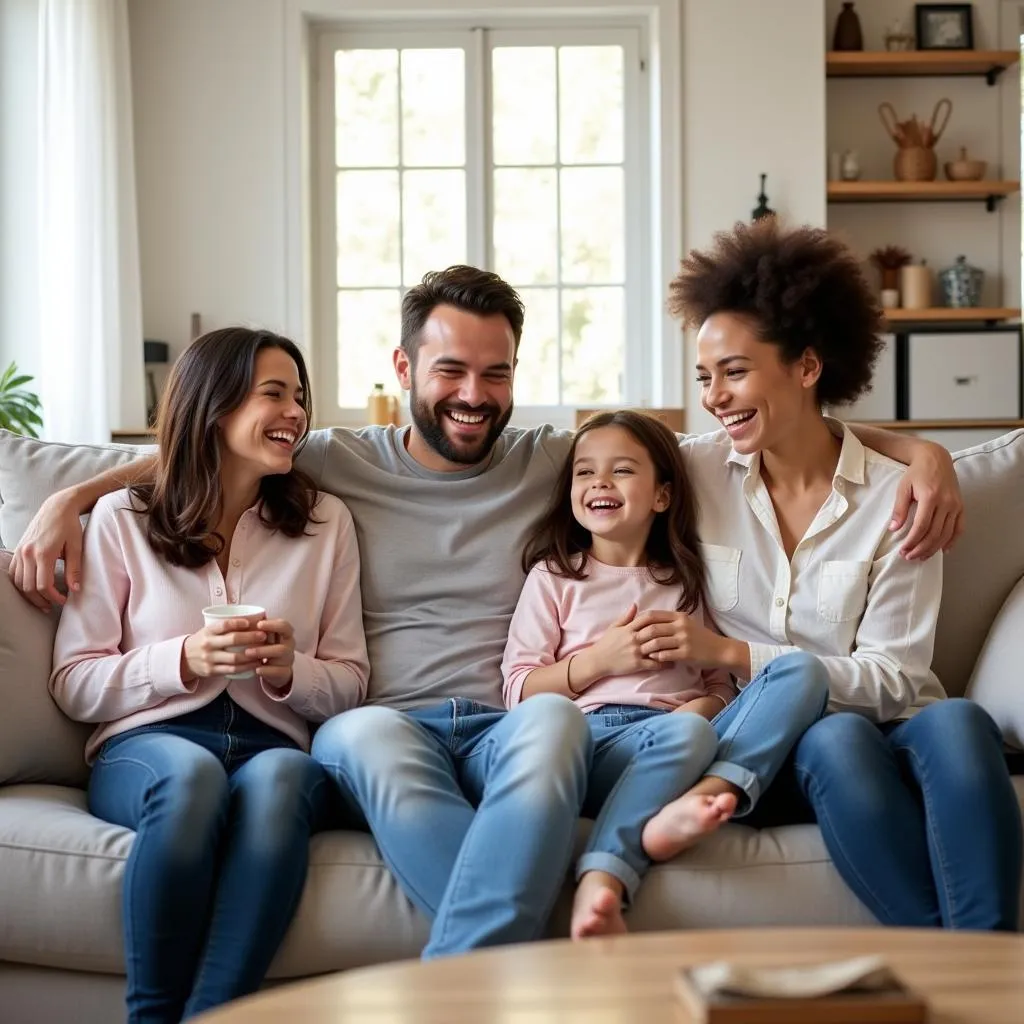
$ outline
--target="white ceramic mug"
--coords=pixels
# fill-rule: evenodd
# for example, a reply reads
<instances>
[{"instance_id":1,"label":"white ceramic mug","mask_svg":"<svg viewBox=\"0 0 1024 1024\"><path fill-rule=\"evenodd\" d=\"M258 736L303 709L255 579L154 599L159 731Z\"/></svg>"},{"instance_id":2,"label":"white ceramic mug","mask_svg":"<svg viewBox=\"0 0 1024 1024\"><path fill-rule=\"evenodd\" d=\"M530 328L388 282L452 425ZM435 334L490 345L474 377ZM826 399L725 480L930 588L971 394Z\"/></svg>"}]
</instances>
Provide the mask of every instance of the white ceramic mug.
<instances>
[{"instance_id":1,"label":"white ceramic mug","mask_svg":"<svg viewBox=\"0 0 1024 1024\"><path fill-rule=\"evenodd\" d=\"M207 607L203 609L204 624L209 625L214 622L226 619L247 619L249 623L249 629L256 630L256 623L266 618L266 610L259 606L244 604L221 604ZM254 677L254 671L250 670L239 673L224 673L227 679L245 679ZM243 652L247 649L245 645L227 647L226 651Z\"/></svg>"}]
</instances>

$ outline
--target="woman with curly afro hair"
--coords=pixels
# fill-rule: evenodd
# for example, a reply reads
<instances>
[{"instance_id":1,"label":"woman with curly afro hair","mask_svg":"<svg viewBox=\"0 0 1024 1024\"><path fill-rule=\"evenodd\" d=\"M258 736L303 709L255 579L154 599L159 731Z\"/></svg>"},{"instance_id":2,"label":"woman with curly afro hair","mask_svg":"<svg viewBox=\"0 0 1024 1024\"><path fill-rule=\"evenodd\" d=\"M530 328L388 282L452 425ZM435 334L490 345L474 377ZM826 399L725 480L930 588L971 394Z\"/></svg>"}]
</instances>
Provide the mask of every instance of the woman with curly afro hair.
<instances>
[{"instance_id":1,"label":"woman with curly afro hair","mask_svg":"<svg viewBox=\"0 0 1024 1024\"><path fill-rule=\"evenodd\" d=\"M670 287L670 311L697 331L697 373L704 408L725 428L717 434L683 441L682 448L700 505L698 533L707 570L709 608L727 640L714 642L678 613L642 632L643 653L660 660L700 659L730 669L742 686L774 659L799 650L817 656L828 670L829 712L807 730L748 822L817 821L834 863L849 887L883 924L1012 930L1017 923L1022 848L1020 815L995 724L976 703L948 698L930 669L942 581L942 558L908 558L904 549L911 522L892 522L903 467L866 445L844 424L826 417L823 409L851 402L870 387L872 367L880 348L881 315L854 256L828 232L808 227L786 230L774 218L720 234L708 250L691 252ZM695 789L709 796L736 791L713 767Z\"/></svg>"}]
</instances>

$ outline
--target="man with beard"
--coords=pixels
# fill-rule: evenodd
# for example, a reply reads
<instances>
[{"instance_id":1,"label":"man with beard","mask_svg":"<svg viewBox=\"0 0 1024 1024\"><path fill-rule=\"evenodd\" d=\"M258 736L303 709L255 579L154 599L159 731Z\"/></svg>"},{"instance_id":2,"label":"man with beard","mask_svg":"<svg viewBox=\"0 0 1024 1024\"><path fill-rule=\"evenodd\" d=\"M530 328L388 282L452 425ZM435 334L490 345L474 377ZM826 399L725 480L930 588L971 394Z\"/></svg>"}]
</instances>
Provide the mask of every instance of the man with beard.
<instances>
[{"instance_id":1,"label":"man with beard","mask_svg":"<svg viewBox=\"0 0 1024 1024\"><path fill-rule=\"evenodd\" d=\"M403 299L401 341L393 359L399 382L411 392L411 426L316 430L296 462L325 490L343 498L353 516L360 542L364 624L372 668L367 703L326 723L315 736L312 753L331 771L352 814L369 825L386 862L409 897L433 922L425 957L540 937L568 869L590 759L589 730L574 704L556 694L539 694L505 714L502 707L500 666L510 622L524 579L519 559L524 541L548 499L572 440L569 431L510 428L513 379L525 312L517 293L497 275L466 266L428 274ZM63 551L72 584L80 571L80 516L103 494L147 475L149 460L115 470L49 498L24 536L11 569L16 583L40 607L62 600L53 587L53 564ZM905 461L911 450L924 456L910 480L924 486L911 540L922 541L921 554L934 550L950 505L956 505L956 479L929 445L873 430L869 444Z\"/></svg>"}]
</instances>

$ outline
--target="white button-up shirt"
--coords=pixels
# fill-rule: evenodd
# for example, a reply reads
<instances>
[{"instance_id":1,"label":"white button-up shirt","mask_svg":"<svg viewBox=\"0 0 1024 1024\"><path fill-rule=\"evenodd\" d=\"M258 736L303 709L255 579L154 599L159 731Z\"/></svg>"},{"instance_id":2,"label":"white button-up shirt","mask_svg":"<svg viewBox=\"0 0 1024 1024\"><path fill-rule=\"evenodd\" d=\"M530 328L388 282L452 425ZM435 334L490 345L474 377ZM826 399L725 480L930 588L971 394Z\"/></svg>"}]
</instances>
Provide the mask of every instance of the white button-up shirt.
<instances>
[{"instance_id":1,"label":"white button-up shirt","mask_svg":"<svg viewBox=\"0 0 1024 1024\"><path fill-rule=\"evenodd\" d=\"M760 455L746 456L735 453L726 432L683 440L681 448L700 506L699 529L708 578L708 603L717 626L727 635L749 642L752 677L776 656L800 649L823 660L830 677L830 711L854 711L880 723L900 718L946 695L930 668L942 583L942 555L923 561L906 561L898 552L911 524L894 533L889 530L897 486L906 468L866 447L844 426L830 420L834 432L842 434L842 447L831 491L790 559L786 555L771 498L760 474Z\"/></svg>"}]
</instances>

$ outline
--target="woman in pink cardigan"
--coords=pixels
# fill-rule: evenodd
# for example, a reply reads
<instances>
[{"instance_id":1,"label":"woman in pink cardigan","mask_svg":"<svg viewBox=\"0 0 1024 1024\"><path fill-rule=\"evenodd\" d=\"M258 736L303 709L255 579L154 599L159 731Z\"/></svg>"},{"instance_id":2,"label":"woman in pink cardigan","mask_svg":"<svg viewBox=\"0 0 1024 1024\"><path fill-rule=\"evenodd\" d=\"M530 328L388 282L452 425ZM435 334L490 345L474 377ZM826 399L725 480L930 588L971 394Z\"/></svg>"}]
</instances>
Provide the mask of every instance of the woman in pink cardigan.
<instances>
[{"instance_id":1,"label":"woman in pink cardigan","mask_svg":"<svg viewBox=\"0 0 1024 1024\"><path fill-rule=\"evenodd\" d=\"M155 481L110 494L96 504L85 537L86 574L67 600L55 641L51 693L69 717L97 725L85 749L92 770L87 797L92 814L137 832L125 872L123 911L129 1022L176 1022L258 988L297 908L305 882L310 834L323 826L331 785L322 767L308 756L310 723L323 720L362 702L370 672L361 622L358 551L351 515L338 499L321 493L292 463L308 432L311 402L303 356L291 341L266 332L231 327L207 334L188 347L173 368L158 419L159 453ZM246 603L266 611L259 619L223 619L204 626L204 606Z\"/></svg>"}]
</instances>

